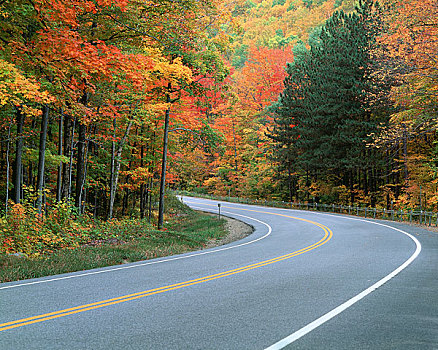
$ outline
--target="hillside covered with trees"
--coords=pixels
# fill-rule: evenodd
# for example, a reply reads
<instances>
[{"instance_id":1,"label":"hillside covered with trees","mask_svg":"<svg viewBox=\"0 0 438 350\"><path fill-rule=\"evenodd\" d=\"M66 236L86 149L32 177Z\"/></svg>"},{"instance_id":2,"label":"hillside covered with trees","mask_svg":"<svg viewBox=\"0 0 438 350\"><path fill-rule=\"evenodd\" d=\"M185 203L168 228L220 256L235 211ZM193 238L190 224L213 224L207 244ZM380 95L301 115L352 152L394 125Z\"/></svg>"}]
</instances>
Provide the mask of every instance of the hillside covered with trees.
<instances>
[{"instance_id":1,"label":"hillside covered with trees","mask_svg":"<svg viewBox=\"0 0 438 350\"><path fill-rule=\"evenodd\" d=\"M203 1L77 0L7 0L0 3L0 194L2 226L26 212L43 220L52 214L73 213L101 219L129 217L163 222L157 203L166 188L243 197L388 207L438 209L436 123L437 119L438 3L433 0L359 0L251 0ZM3 234L3 247L11 247L7 234Z\"/></svg>"}]
</instances>

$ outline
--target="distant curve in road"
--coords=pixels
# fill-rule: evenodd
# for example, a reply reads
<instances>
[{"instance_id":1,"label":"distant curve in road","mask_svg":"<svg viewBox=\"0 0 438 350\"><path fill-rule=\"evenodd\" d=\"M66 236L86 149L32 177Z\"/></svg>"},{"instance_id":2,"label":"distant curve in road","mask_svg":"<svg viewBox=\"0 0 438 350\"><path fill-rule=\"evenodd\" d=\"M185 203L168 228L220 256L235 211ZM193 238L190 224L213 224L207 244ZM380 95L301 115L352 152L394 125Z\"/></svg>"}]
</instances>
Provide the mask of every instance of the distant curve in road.
<instances>
[{"instance_id":1,"label":"distant curve in road","mask_svg":"<svg viewBox=\"0 0 438 350\"><path fill-rule=\"evenodd\" d=\"M243 240L218 248L171 257L113 267L0 285L0 349L280 349L284 348L299 349L438 349L436 278L438 235L411 226L318 213L234 204L222 202L222 212L255 226L255 232ZM216 212L218 202L184 197L187 204L203 210Z\"/></svg>"}]
</instances>

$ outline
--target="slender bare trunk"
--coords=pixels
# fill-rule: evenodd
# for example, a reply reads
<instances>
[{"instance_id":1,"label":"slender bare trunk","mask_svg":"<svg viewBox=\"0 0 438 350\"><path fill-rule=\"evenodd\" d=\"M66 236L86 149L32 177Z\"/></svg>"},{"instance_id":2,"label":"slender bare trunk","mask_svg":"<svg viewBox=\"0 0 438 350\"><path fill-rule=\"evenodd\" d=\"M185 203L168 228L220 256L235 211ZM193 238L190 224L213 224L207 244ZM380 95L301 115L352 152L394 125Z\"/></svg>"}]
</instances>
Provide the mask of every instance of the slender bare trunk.
<instances>
[{"instance_id":1,"label":"slender bare trunk","mask_svg":"<svg viewBox=\"0 0 438 350\"><path fill-rule=\"evenodd\" d=\"M11 130L13 121L13 117L9 123L8 132L7 146L6 155L6 189L5 208L5 213L6 217L8 215L9 187L10 178L9 174L10 170L10 165L9 158L10 148Z\"/></svg>"},{"instance_id":2,"label":"slender bare trunk","mask_svg":"<svg viewBox=\"0 0 438 350\"><path fill-rule=\"evenodd\" d=\"M408 139L407 128L405 124L403 124L403 154L404 174L404 185L407 189L409 180L409 175L407 161L407 143Z\"/></svg>"},{"instance_id":3,"label":"slender bare trunk","mask_svg":"<svg viewBox=\"0 0 438 350\"><path fill-rule=\"evenodd\" d=\"M63 113L61 113L59 121L58 145L58 155L61 156L63 155L63 149L62 145L63 141L63 128L64 118ZM62 174L63 164L61 161L58 166L57 183L57 194L56 198L57 202L61 201L62 193Z\"/></svg>"},{"instance_id":4,"label":"slender bare trunk","mask_svg":"<svg viewBox=\"0 0 438 350\"><path fill-rule=\"evenodd\" d=\"M143 182L140 186L140 218L143 219L144 217L145 198L144 191L145 187ZM143 161L144 155L144 146L142 143L140 150L140 167L143 167L144 163L144 159ZM143 128L142 126L141 133L142 135Z\"/></svg>"},{"instance_id":5,"label":"slender bare trunk","mask_svg":"<svg viewBox=\"0 0 438 350\"><path fill-rule=\"evenodd\" d=\"M71 197L72 191L72 179L73 165L74 145L74 138L76 123L76 117L73 122L72 133L70 145L70 156L68 172L68 179L67 194L67 198L69 202Z\"/></svg>"},{"instance_id":6,"label":"slender bare trunk","mask_svg":"<svg viewBox=\"0 0 438 350\"><path fill-rule=\"evenodd\" d=\"M113 133L112 148L111 152L110 173L110 186L109 184L110 192L110 198L109 205L108 218L111 219L113 215L113 211L114 199L113 197L114 193L113 188L114 184L115 172L115 151L116 145L115 141L116 137L116 118L114 118L113 121Z\"/></svg>"},{"instance_id":7,"label":"slender bare trunk","mask_svg":"<svg viewBox=\"0 0 438 350\"><path fill-rule=\"evenodd\" d=\"M79 126L77 153L76 179L75 198L75 205L81 213L82 194L83 184L84 184L85 164L86 128L86 126L82 123L80 123Z\"/></svg>"},{"instance_id":8,"label":"slender bare trunk","mask_svg":"<svg viewBox=\"0 0 438 350\"><path fill-rule=\"evenodd\" d=\"M13 184L14 186L12 199L17 203L20 203L21 199L22 175L22 163L23 143L24 145L23 136L24 118L24 114L17 108L16 115L17 132L16 149L15 160L13 166Z\"/></svg>"},{"instance_id":9,"label":"slender bare trunk","mask_svg":"<svg viewBox=\"0 0 438 350\"><path fill-rule=\"evenodd\" d=\"M133 121L129 121L124 134L122 138L119 142L117 150L114 155L115 145L113 142L112 162L111 166L112 170L110 188L110 205L109 218L112 218L115 198L116 193L117 189L118 178L121 164L120 160L124 145L128 136L133 123Z\"/></svg>"},{"instance_id":10,"label":"slender bare trunk","mask_svg":"<svg viewBox=\"0 0 438 350\"><path fill-rule=\"evenodd\" d=\"M166 171L167 155L168 137L169 121L170 109L168 108L165 113L164 133L163 140L163 146L162 167L160 183L159 204L158 227L158 229L161 229L163 225L164 209L164 200ZM168 104L171 101L170 96L171 85L169 82L168 87L168 91L166 101Z\"/></svg>"},{"instance_id":11,"label":"slender bare trunk","mask_svg":"<svg viewBox=\"0 0 438 350\"><path fill-rule=\"evenodd\" d=\"M72 144L71 142L72 124L72 120L70 116L64 114L63 119L63 154L66 156L71 157ZM62 180L61 187L61 199L64 200L69 197L69 182L70 162L68 163L63 163L62 166L62 177L61 175Z\"/></svg>"},{"instance_id":12,"label":"slender bare trunk","mask_svg":"<svg viewBox=\"0 0 438 350\"><path fill-rule=\"evenodd\" d=\"M36 188L37 194L37 201L36 206L39 214L43 213L42 212L42 207L44 186L45 166L45 156L47 137L47 133L49 118L49 107L44 105L41 123L41 128L39 148L38 172L37 177L37 184Z\"/></svg>"},{"instance_id":13,"label":"slender bare trunk","mask_svg":"<svg viewBox=\"0 0 438 350\"><path fill-rule=\"evenodd\" d=\"M88 150L89 144L87 140L85 146L84 165L84 171L83 180L81 184L81 208L80 213L84 212L86 200L87 192L87 188L84 188L85 186L87 176L88 156Z\"/></svg>"},{"instance_id":14,"label":"slender bare trunk","mask_svg":"<svg viewBox=\"0 0 438 350\"><path fill-rule=\"evenodd\" d=\"M75 199L75 205L79 210L80 214L82 207L82 202L83 188L85 181L85 162L86 140L86 135L87 129L86 125L82 122L79 123L78 138L76 173ZM84 91L83 95L80 100L83 106L87 106L89 98L89 92Z\"/></svg>"},{"instance_id":15,"label":"slender bare trunk","mask_svg":"<svg viewBox=\"0 0 438 350\"><path fill-rule=\"evenodd\" d=\"M98 200L98 187L95 187L94 196L94 201L93 218L95 219L97 218L97 214Z\"/></svg>"},{"instance_id":16,"label":"slender bare trunk","mask_svg":"<svg viewBox=\"0 0 438 350\"><path fill-rule=\"evenodd\" d=\"M148 185L149 190L148 191L148 196L149 200L148 207L148 219L149 223L151 222L152 212L152 194L153 178L151 177L150 181L150 185Z\"/></svg>"}]
</instances>

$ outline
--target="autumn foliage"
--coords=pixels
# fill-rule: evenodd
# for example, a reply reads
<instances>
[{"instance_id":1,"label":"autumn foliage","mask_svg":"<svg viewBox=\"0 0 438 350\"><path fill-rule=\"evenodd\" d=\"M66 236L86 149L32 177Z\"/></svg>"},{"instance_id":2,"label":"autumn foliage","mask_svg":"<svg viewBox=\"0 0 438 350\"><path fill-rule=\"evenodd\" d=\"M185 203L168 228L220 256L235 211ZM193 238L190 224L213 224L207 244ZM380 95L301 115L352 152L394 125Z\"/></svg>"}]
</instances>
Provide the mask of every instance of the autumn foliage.
<instances>
[{"instance_id":1,"label":"autumn foliage","mask_svg":"<svg viewBox=\"0 0 438 350\"><path fill-rule=\"evenodd\" d=\"M349 135L350 143L333 139L325 149L335 149L337 144L349 144L349 154L360 154L358 165L345 166L343 172L320 173L317 166L297 166L301 150L287 148L310 133L310 128L296 132L301 126L292 114L287 116L287 128L295 129L293 138L280 145L269 138L279 119L277 111L286 90L307 101L309 96L299 94L305 87L289 68L304 61L324 40L324 29L341 12L347 15L357 12L353 0L305 0L203 1L75 0L7 0L0 3L0 195L4 220L9 220L3 244L10 253L17 241L36 246L70 247L79 242L69 230L82 215L97 218L125 217L154 218L161 170L165 115L169 117L167 187L234 196L281 199L307 201L323 198L344 203L358 200L365 205L389 206L391 202L400 206L437 208L436 171L437 22L438 6L433 0L381 1L379 6L370 0L359 1L375 9L372 22L357 26L373 28L373 44L359 49L370 64L351 67L351 71L365 71L368 87L355 97L355 112L345 112L351 122L379 124L379 128L357 132L337 124L338 135ZM341 47L349 53L331 60L350 58L352 62L358 54L343 46L346 33L331 42L334 57ZM70 218L49 230L45 217L67 214ZM38 227L38 238L27 238L28 225ZM287 167L279 155L286 153L293 167ZM332 105L329 118L342 117ZM24 234L11 240L12 229ZM311 159L308 164L318 164L325 160ZM65 228L62 240L55 233ZM307 143L319 142L318 137L312 137ZM333 77L333 72L325 71L325 77ZM341 86L334 84L339 98ZM330 169L331 164L322 164L321 168Z\"/></svg>"}]
</instances>

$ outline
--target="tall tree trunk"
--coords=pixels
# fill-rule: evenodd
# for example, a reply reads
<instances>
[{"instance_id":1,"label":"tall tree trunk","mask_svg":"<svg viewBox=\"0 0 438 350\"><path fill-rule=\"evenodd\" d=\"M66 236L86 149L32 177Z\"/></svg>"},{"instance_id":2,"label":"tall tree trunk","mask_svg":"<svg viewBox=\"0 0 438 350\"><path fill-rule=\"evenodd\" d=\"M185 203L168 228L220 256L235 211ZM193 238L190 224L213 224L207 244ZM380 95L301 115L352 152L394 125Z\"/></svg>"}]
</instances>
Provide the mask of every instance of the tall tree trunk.
<instances>
[{"instance_id":1,"label":"tall tree trunk","mask_svg":"<svg viewBox=\"0 0 438 350\"><path fill-rule=\"evenodd\" d=\"M87 140L85 143L84 166L83 180L81 184L81 208L80 212L83 213L84 211L87 198L87 188L84 188L86 182L88 165L88 152L89 144Z\"/></svg>"},{"instance_id":2,"label":"tall tree trunk","mask_svg":"<svg viewBox=\"0 0 438 350\"><path fill-rule=\"evenodd\" d=\"M33 171L33 163L31 162L30 161L28 166L27 173L27 185L32 187L34 186Z\"/></svg>"},{"instance_id":3,"label":"tall tree trunk","mask_svg":"<svg viewBox=\"0 0 438 350\"><path fill-rule=\"evenodd\" d=\"M392 163L390 159L390 154L389 147L386 151L386 165L385 184L387 192L386 197L386 209L389 210L389 204L390 196L389 198L390 185L391 177Z\"/></svg>"},{"instance_id":4,"label":"tall tree trunk","mask_svg":"<svg viewBox=\"0 0 438 350\"><path fill-rule=\"evenodd\" d=\"M98 200L98 189L99 188L95 187L94 194L94 201L93 218L96 219L97 217Z\"/></svg>"},{"instance_id":5,"label":"tall tree trunk","mask_svg":"<svg viewBox=\"0 0 438 350\"><path fill-rule=\"evenodd\" d=\"M123 218L124 217L128 208L129 195L129 191L126 187L124 190L124 191L122 203L122 210L121 214Z\"/></svg>"},{"instance_id":6,"label":"tall tree trunk","mask_svg":"<svg viewBox=\"0 0 438 350\"><path fill-rule=\"evenodd\" d=\"M64 117L62 111L59 118L58 144L58 155L61 156L63 155L63 129ZM57 194L56 198L57 202L61 201L62 195L62 174L63 164L61 161L58 166L57 181Z\"/></svg>"},{"instance_id":7,"label":"tall tree trunk","mask_svg":"<svg viewBox=\"0 0 438 350\"><path fill-rule=\"evenodd\" d=\"M73 123L71 117L65 114L64 119L63 146L63 150L64 155L68 157L72 157L72 146L73 142L72 137L72 129ZM70 184L70 163L62 163L62 182L61 199L65 200L69 198L69 194L70 190L69 188Z\"/></svg>"},{"instance_id":8,"label":"tall tree trunk","mask_svg":"<svg viewBox=\"0 0 438 350\"><path fill-rule=\"evenodd\" d=\"M34 174L34 170L38 168L38 164L33 164L35 163L31 160L27 163L29 164L26 178L26 173L23 165L23 179L22 184L28 185L26 186L36 189L37 183L37 178ZM31 126L31 130L36 130L37 128L37 118L35 115L32 119ZM34 149L37 147L35 142L35 138L30 138L29 143L29 148Z\"/></svg>"},{"instance_id":9,"label":"tall tree trunk","mask_svg":"<svg viewBox=\"0 0 438 350\"><path fill-rule=\"evenodd\" d=\"M170 109L168 108L165 113L164 133L163 140L163 150L161 175L160 184L159 202L158 225L158 229L161 229L163 225L164 209L164 200L166 171L167 155L168 137L169 121ZM166 101L168 104L171 102L170 93L171 88L171 84L169 82L168 87L168 91Z\"/></svg>"},{"instance_id":10,"label":"tall tree trunk","mask_svg":"<svg viewBox=\"0 0 438 350\"><path fill-rule=\"evenodd\" d=\"M108 219L111 219L113 215L113 210L114 200L113 196L115 196L115 191L114 193L113 188L115 180L115 163L116 141L115 143L116 135L116 118L114 118L113 121L113 135L111 155L110 168L110 185L109 183L110 195L109 206L108 215Z\"/></svg>"},{"instance_id":11,"label":"tall tree trunk","mask_svg":"<svg viewBox=\"0 0 438 350\"><path fill-rule=\"evenodd\" d=\"M140 186L140 218L143 219L144 217L145 200L144 195L144 191L145 187L143 182ZM140 167L143 167L144 165L144 159L143 161L144 155L144 146L142 143L140 150ZM143 134L143 128L142 126L140 133Z\"/></svg>"},{"instance_id":12,"label":"tall tree trunk","mask_svg":"<svg viewBox=\"0 0 438 350\"><path fill-rule=\"evenodd\" d=\"M405 124L403 124L403 154L404 174L404 185L406 188L408 187L409 177L407 161L407 145L408 137L407 128Z\"/></svg>"},{"instance_id":13,"label":"tall tree trunk","mask_svg":"<svg viewBox=\"0 0 438 350\"><path fill-rule=\"evenodd\" d=\"M396 150L397 148L396 154L395 165L396 167L394 176L395 188L394 198L395 197L396 201L400 195L401 189L405 185L401 183L401 174L402 170L400 162L402 150L401 149L400 144L397 140L396 145Z\"/></svg>"},{"instance_id":14,"label":"tall tree trunk","mask_svg":"<svg viewBox=\"0 0 438 350\"><path fill-rule=\"evenodd\" d=\"M6 217L8 215L9 187L10 177L9 179L10 165L9 158L10 148L11 130L13 121L13 117L9 123L8 132L7 146L6 155L6 186L5 207L5 213Z\"/></svg>"},{"instance_id":15,"label":"tall tree trunk","mask_svg":"<svg viewBox=\"0 0 438 350\"><path fill-rule=\"evenodd\" d=\"M21 199L22 175L22 163L23 143L24 145L23 136L24 119L24 115L18 108L16 112L17 136L15 158L13 166L13 186L14 186L12 199L13 199L15 203L20 203Z\"/></svg>"},{"instance_id":16,"label":"tall tree trunk","mask_svg":"<svg viewBox=\"0 0 438 350\"><path fill-rule=\"evenodd\" d=\"M362 170L363 172L363 177L364 181L363 185L364 191L365 196L368 196L369 190L369 184L368 171L368 167L367 163L370 158L370 155L368 151L366 149L364 152L364 161Z\"/></svg>"},{"instance_id":17,"label":"tall tree trunk","mask_svg":"<svg viewBox=\"0 0 438 350\"><path fill-rule=\"evenodd\" d=\"M115 148L115 144L113 144L112 167L111 181L110 186L110 203L109 218L112 218L115 198L117 187L118 179L121 163L120 161L124 145L128 136L133 123L133 121L129 121L124 134L122 138L119 142L117 150L114 155Z\"/></svg>"},{"instance_id":18,"label":"tall tree trunk","mask_svg":"<svg viewBox=\"0 0 438 350\"><path fill-rule=\"evenodd\" d=\"M70 147L70 155L68 173L68 185L67 187L68 191L68 195L67 197L69 201L70 201L72 194L72 187L73 167L73 161L75 144L74 141L74 137L76 126L76 117L73 122L72 133Z\"/></svg>"},{"instance_id":19,"label":"tall tree trunk","mask_svg":"<svg viewBox=\"0 0 438 350\"><path fill-rule=\"evenodd\" d=\"M87 128L84 123L80 122L79 124L78 139L78 146L76 170L77 170L76 175L75 200L75 205L79 210L80 213L82 213L81 209L82 203L82 192L85 181L85 161L86 139L86 132ZM80 101L86 107L89 99L89 92L84 91Z\"/></svg>"},{"instance_id":20,"label":"tall tree trunk","mask_svg":"<svg viewBox=\"0 0 438 350\"><path fill-rule=\"evenodd\" d=\"M86 126L82 123L79 124L77 155L76 177L75 200L75 206L81 210L82 194L82 190L84 181L85 161L85 155L86 133Z\"/></svg>"},{"instance_id":21,"label":"tall tree trunk","mask_svg":"<svg viewBox=\"0 0 438 350\"><path fill-rule=\"evenodd\" d=\"M153 179L151 176L150 180L150 184L148 186L149 190L148 191L148 202L149 200L148 207L148 219L149 223L151 222L152 212L152 191L153 183Z\"/></svg>"},{"instance_id":22,"label":"tall tree trunk","mask_svg":"<svg viewBox=\"0 0 438 350\"><path fill-rule=\"evenodd\" d=\"M99 192L99 188L97 184L96 185L94 188L94 204L93 215L96 220L98 211L97 210L99 206L98 201ZM99 155L99 146L97 143L93 142L93 152L92 154L95 158L96 160ZM96 139L98 129L96 125L93 131L94 139ZM99 205L102 206L102 205L103 204Z\"/></svg>"},{"instance_id":23,"label":"tall tree trunk","mask_svg":"<svg viewBox=\"0 0 438 350\"><path fill-rule=\"evenodd\" d=\"M38 172L37 177L37 184L36 188L37 194L37 199L36 206L39 214L43 213L42 212L42 207L44 186L45 166L45 154L47 138L47 133L49 118L49 106L43 106L43 110L41 124L41 128L39 148Z\"/></svg>"},{"instance_id":24,"label":"tall tree trunk","mask_svg":"<svg viewBox=\"0 0 438 350\"><path fill-rule=\"evenodd\" d=\"M143 219L144 217L144 184L141 184L140 187L140 219Z\"/></svg>"},{"instance_id":25,"label":"tall tree trunk","mask_svg":"<svg viewBox=\"0 0 438 350\"><path fill-rule=\"evenodd\" d=\"M367 169L368 173L368 188L369 192L373 193L374 191L374 181L375 181L374 177L373 168L374 168L373 163L375 163L375 155L373 151L374 150L369 150L368 154L370 161ZM374 196L374 194L371 195ZM372 203L371 206L373 206Z\"/></svg>"}]
</instances>

